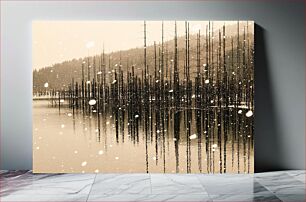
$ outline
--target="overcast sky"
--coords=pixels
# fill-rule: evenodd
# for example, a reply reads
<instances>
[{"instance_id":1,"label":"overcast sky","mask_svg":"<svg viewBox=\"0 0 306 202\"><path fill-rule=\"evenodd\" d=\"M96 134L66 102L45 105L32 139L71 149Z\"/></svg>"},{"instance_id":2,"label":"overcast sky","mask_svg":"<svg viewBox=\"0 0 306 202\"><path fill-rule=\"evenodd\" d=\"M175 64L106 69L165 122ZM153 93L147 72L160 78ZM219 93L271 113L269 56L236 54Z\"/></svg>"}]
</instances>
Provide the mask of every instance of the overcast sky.
<instances>
[{"instance_id":1,"label":"overcast sky","mask_svg":"<svg viewBox=\"0 0 306 202\"><path fill-rule=\"evenodd\" d=\"M33 68L37 69L57 63L76 58L84 57L88 55L93 55L102 51L103 44L104 42L105 52L124 50L137 47L143 47L144 39L144 21L33 21L32 26L33 60ZM161 39L161 21L147 21L147 46L152 45L154 41L159 42ZM164 21L164 40L166 41L174 38L174 21ZM190 33L196 33L200 29L203 34L208 21L190 21ZM185 31L185 22L181 21L177 21L178 35L184 35ZM226 25L236 23L236 21L214 21L214 27L217 28L221 26L225 23ZM249 23L253 25L253 21Z\"/></svg>"}]
</instances>

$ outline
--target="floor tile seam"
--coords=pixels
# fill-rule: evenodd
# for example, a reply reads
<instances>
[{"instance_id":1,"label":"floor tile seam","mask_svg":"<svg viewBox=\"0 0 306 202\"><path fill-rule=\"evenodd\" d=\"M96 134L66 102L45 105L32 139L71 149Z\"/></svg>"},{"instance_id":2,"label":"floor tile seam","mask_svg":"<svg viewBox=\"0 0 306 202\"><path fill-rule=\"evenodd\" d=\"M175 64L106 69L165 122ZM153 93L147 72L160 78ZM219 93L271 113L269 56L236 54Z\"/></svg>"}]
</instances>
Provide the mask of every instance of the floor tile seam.
<instances>
[{"instance_id":1,"label":"floor tile seam","mask_svg":"<svg viewBox=\"0 0 306 202\"><path fill-rule=\"evenodd\" d=\"M93 180L93 182L88 193L86 200L86 202L88 201L93 187L97 176L97 174L95 174L95 176Z\"/></svg>"},{"instance_id":2,"label":"floor tile seam","mask_svg":"<svg viewBox=\"0 0 306 202\"><path fill-rule=\"evenodd\" d=\"M153 194L152 189L152 177L151 173L149 173L150 185L150 194Z\"/></svg>"}]
</instances>

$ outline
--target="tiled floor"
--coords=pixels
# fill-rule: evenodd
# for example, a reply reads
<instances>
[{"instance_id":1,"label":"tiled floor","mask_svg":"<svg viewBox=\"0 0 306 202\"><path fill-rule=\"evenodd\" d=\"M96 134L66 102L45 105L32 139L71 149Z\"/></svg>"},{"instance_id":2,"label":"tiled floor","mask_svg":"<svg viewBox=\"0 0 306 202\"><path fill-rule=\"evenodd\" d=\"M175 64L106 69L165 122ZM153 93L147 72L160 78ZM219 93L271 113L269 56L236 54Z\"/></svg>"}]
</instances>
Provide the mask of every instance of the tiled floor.
<instances>
[{"instance_id":1,"label":"tiled floor","mask_svg":"<svg viewBox=\"0 0 306 202\"><path fill-rule=\"evenodd\" d=\"M0 194L0 201L69 201L176 201L280 201L289 201L296 202L305 201L305 171L283 171L253 174L252 175L236 174L218 174L214 175L202 174L129 174L33 174L29 171L1 171Z\"/></svg>"}]
</instances>

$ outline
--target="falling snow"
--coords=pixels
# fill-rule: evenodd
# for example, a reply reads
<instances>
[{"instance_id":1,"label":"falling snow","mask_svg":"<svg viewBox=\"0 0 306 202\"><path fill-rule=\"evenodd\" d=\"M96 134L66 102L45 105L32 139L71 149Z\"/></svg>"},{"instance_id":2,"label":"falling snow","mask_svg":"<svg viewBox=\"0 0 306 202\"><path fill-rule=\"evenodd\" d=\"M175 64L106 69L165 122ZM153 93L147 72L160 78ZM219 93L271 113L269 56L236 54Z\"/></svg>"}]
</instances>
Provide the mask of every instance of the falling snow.
<instances>
[{"instance_id":1,"label":"falling snow","mask_svg":"<svg viewBox=\"0 0 306 202\"><path fill-rule=\"evenodd\" d=\"M251 117L253 114L254 113L250 110L246 113L246 117Z\"/></svg>"},{"instance_id":2,"label":"falling snow","mask_svg":"<svg viewBox=\"0 0 306 202\"><path fill-rule=\"evenodd\" d=\"M96 100L94 99L93 99L89 101L89 105L91 105L91 106L96 104Z\"/></svg>"},{"instance_id":3,"label":"falling snow","mask_svg":"<svg viewBox=\"0 0 306 202\"><path fill-rule=\"evenodd\" d=\"M197 138L197 134L194 134L189 137L192 141L192 139L196 139Z\"/></svg>"},{"instance_id":4,"label":"falling snow","mask_svg":"<svg viewBox=\"0 0 306 202\"><path fill-rule=\"evenodd\" d=\"M95 46L95 42L94 41L90 41L86 43L86 48L89 49Z\"/></svg>"}]
</instances>

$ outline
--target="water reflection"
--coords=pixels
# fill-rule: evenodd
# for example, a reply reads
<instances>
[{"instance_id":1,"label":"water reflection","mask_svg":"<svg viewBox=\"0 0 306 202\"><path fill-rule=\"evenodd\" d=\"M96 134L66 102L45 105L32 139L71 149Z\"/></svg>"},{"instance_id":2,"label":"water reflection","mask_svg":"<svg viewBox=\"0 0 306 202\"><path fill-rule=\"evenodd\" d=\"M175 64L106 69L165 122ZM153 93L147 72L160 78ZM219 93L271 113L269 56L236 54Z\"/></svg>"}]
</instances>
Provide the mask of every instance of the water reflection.
<instances>
[{"instance_id":1,"label":"water reflection","mask_svg":"<svg viewBox=\"0 0 306 202\"><path fill-rule=\"evenodd\" d=\"M70 172L92 172L97 169L101 172L160 172L191 173L223 173L227 172L242 173L253 172L253 141L251 119L245 116L247 109L221 108L211 107L206 110L193 109L179 110L172 108L167 108L156 110L156 106L148 105L149 107L131 111L128 109L137 106L130 106L126 108L115 108L111 105L107 105L99 112L68 108L69 103L64 103L60 109L48 106L49 101L34 101L34 129L40 132L34 133L34 144L39 146L40 150L34 150L35 160L41 163L35 163L35 170L53 172L58 171L58 164L44 164L54 157L60 159L61 165L71 167ZM68 152L66 147L71 147L72 151L79 150L77 158L64 158L73 154L63 155L51 149L53 146L63 153ZM81 166L81 160L91 158L95 163L91 165ZM45 114L47 120L41 121L41 114ZM44 147L50 148L46 152L42 152ZM44 143L38 138L43 137ZM61 172L68 172L65 168ZM79 157L82 152L84 157ZM103 155L98 153L102 151Z\"/></svg>"}]
</instances>

